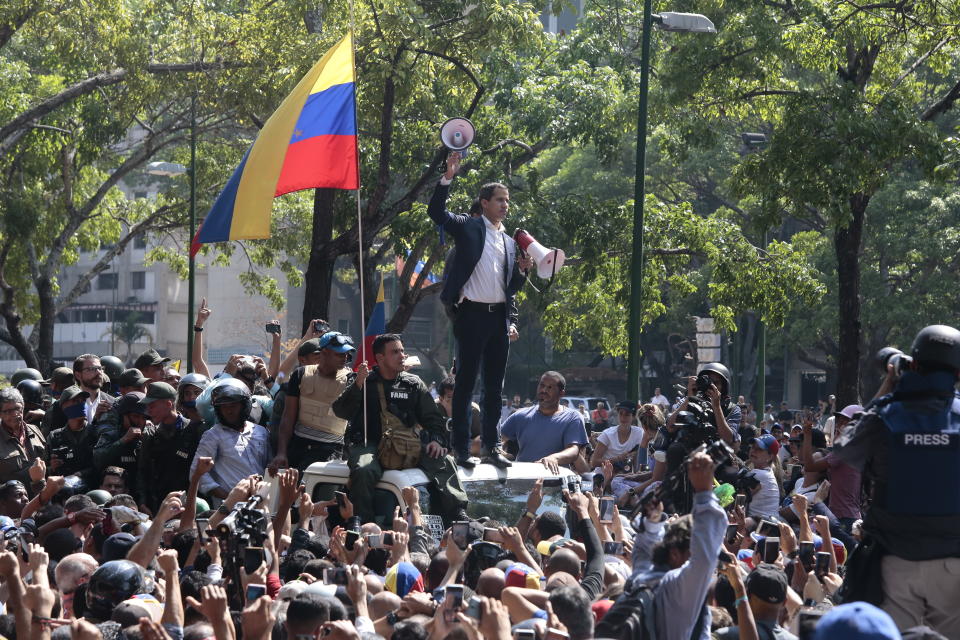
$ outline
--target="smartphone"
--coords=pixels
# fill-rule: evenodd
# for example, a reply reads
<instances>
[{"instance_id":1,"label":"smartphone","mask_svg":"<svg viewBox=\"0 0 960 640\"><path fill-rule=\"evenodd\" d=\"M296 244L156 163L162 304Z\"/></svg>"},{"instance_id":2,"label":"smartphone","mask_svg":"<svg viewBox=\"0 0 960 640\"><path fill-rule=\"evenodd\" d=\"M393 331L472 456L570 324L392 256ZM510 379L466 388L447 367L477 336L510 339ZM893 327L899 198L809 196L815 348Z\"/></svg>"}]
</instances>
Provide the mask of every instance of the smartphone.
<instances>
[{"instance_id":1,"label":"smartphone","mask_svg":"<svg viewBox=\"0 0 960 640\"><path fill-rule=\"evenodd\" d=\"M462 606L463 602L463 593L464 589L463 585L457 584L448 584L445 589L444 600L449 599L451 600L450 604L450 608L459 610Z\"/></svg>"},{"instance_id":2,"label":"smartphone","mask_svg":"<svg viewBox=\"0 0 960 640\"><path fill-rule=\"evenodd\" d=\"M799 611L798 618L798 640L814 640L816 633L816 627L824 613L824 611L811 608L804 608Z\"/></svg>"},{"instance_id":3,"label":"smartphone","mask_svg":"<svg viewBox=\"0 0 960 640\"><path fill-rule=\"evenodd\" d=\"M354 548L355 544L359 539L360 533L356 531L347 531L346 533L345 548L351 552Z\"/></svg>"},{"instance_id":4,"label":"smartphone","mask_svg":"<svg viewBox=\"0 0 960 640\"><path fill-rule=\"evenodd\" d=\"M323 581L325 584L346 586L348 582L346 567L334 567L324 569L323 576Z\"/></svg>"},{"instance_id":5,"label":"smartphone","mask_svg":"<svg viewBox=\"0 0 960 640\"><path fill-rule=\"evenodd\" d=\"M558 477L543 477L542 487L558 487L562 486L562 478Z\"/></svg>"},{"instance_id":6,"label":"smartphone","mask_svg":"<svg viewBox=\"0 0 960 640\"><path fill-rule=\"evenodd\" d=\"M815 571L815 575L819 578L821 578L830 572L830 562L831 554L828 552L816 552Z\"/></svg>"},{"instance_id":7,"label":"smartphone","mask_svg":"<svg viewBox=\"0 0 960 640\"><path fill-rule=\"evenodd\" d=\"M780 529L776 523L766 520L762 520L758 528L758 533L763 536L767 537L774 536L779 536Z\"/></svg>"},{"instance_id":8,"label":"smartphone","mask_svg":"<svg viewBox=\"0 0 960 640\"><path fill-rule=\"evenodd\" d=\"M452 522L451 529L453 542L461 549L467 549L467 537L469 529L469 523L465 521Z\"/></svg>"},{"instance_id":9,"label":"smartphone","mask_svg":"<svg viewBox=\"0 0 960 640\"><path fill-rule=\"evenodd\" d=\"M248 575L254 573L265 561L266 556L263 547L245 547L244 552L243 567Z\"/></svg>"},{"instance_id":10,"label":"smartphone","mask_svg":"<svg viewBox=\"0 0 960 640\"><path fill-rule=\"evenodd\" d=\"M608 524L613 522L614 512L614 507L615 505L613 497L602 497L599 502L599 519L600 523Z\"/></svg>"},{"instance_id":11,"label":"smartphone","mask_svg":"<svg viewBox=\"0 0 960 640\"><path fill-rule=\"evenodd\" d=\"M602 473L596 473L593 478L593 492L595 496L599 497L603 495L604 486L605 482L604 477Z\"/></svg>"},{"instance_id":12,"label":"smartphone","mask_svg":"<svg viewBox=\"0 0 960 640\"><path fill-rule=\"evenodd\" d=\"M209 527L209 519L203 518L196 518L195 522L198 533L198 540L201 547L207 544L209 540L209 536L206 534Z\"/></svg>"},{"instance_id":13,"label":"smartphone","mask_svg":"<svg viewBox=\"0 0 960 640\"><path fill-rule=\"evenodd\" d=\"M569 640L570 637L568 633L554 628L548 628L545 636L545 640Z\"/></svg>"},{"instance_id":14,"label":"smartphone","mask_svg":"<svg viewBox=\"0 0 960 640\"><path fill-rule=\"evenodd\" d=\"M780 552L780 542L779 537L767 537L764 542L763 557L763 562L773 564L778 560Z\"/></svg>"},{"instance_id":15,"label":"smartphone","mask_svg":"<svg viewBox=\"0 0 960 640\"><path fill-rule=\"evenodd\" d=\"M433 590L432 595L433 601L439 604L443 602L445 598L445 587L440 587Z\"/></svg>"},{"instance_id":16,"label":"smartphone","mask_svg":"<svg viewBox=\"0 0 960 640\"><path fill-rule=\"evenodd\" d=\"M815 550L814 543L810 541L799 542L799 559L804 570L806 572L813 570L815 562Z\"/></svg>"},{"instance_id":17,"label":"smartphone","mask_svg":"<svg viewBox=\"0 0 960 640\"><path fill-rule=\"evenodd\" d=\"M366 537L368 548L373 549L378 549L383 548L382 538L382 534L368 534Z\"/></svg>"},{"instance_id":18,"label":"smartphone","mask_svg":"<svg viewBox=\"0 0 960 640\"><path fill-rule=\"evenodd\" d=\"M604 541L603 545L604 555L620 556L623 552L623 541Z\"/></svg>"},{"instance_id":19,"label":"smartphone","mask_svg":"<svg viewBox=\"0 0 960 640\"><path fill-rule=\"evenodd\" d=\"M736 494L736 507L741 508L745 507L746 503L746 494Z\"/></svg>"},{"instance_id":20,"label":"smartphone","mask_svg":"<svg viewBox=\"0 0 960 640\"><path fill-rule=\"evenodd\" d=\"M721 550L718 555L718 561L721 566L730 564L735 561L735 557L729 553L723 550Z\"/></svg>"},{"instance_id":21,"label":"smartphone","mask_svg":"<svg viewBox=\"0 0 960 640\"><path fill-rule=\"evenodd\" d=\"M536 640L536 632L532 629L518 629L513 632L513 640Z\"/></svg>"},{"instance_id":22,"label":"smartphone","mask_svg":"<svg viewBox=\"0 0 960 640\"><path fill-rule=\"evenodd\" d=\"M345 502L346 494L341 491L334 491L334 497L336 501L339 508L343 508L345 506Z\"/></svg>"},{"instance_id":23,"label":"smartphone","mask_svg":"<svg viewBox=\"0 0 960 640\"><path fill-rule=\"evenodd\" d=\"M314 329L316 333L322 334L328 331L330 327L326 322L320 321L316 321L314 324Z\"/></svg>"},{"instance_id":24,"label":"smartphone","mask_svg":"<svg viewBox=\"0 0 960 640\"><path fill-rule=\"evenodd\" d=\"M267 323L265 326L265 330L267 333L280 334L281 332L281 325L278 323Z\"/></svg>"},{"instance_id":25,"label":"smartphone","mask_svg":"<svg viewBox=\"0 0 960 640\"><path fill-rule=\"evenodd\" d=\"M580 492L580 483L578 479L573 479L567 482L567 489L569 493L576 493Z\"/></svg>"},{"instance_id":26,"label":"smartphone","mask_svg":"<svg viewBox=\"0 0 960 640\"><path fill-rule=\"evenodd\" d=\"M725 543L730 544L734 544L736 541L738 530L738 526L735 522L727 525L725 537Z\"/></svg>"},{"instance_id":27,"label":"smartphone","mask_svg":"<svg viewBox=\"0 0 960 640\"><path fill-rule=\"evenodd\" d=\"M504 541L498 529L494 528L484 528L483 537L483 541L495 543L500 544Z\"/></svg>"},{"instance_id":28,"label":"smartphone","mask_svg":"<svg viewBox=\"0 0 960 640\"><path fill-rule=\"evenodd\" d=\"M254 602L262 596L266 594L266 585L260 584L248 584L246 590L246 602L248 605Z\"/></svg>"},{"instance_id":29,"label":"smartphone","mask_svg":"<svg viewBox=\"0 0 960 640\"><path fill-rule=\"evenodd\" d=\"M469 601L465 613L465 615L479 622L481 618L482 612L481 606L483 601L477 596L472 596Z\"/></svg>"},{"instance_id":30,"label":"smartphone","mask_svg":"<svg viewBox=\"0 0 960 640\"><path fill-rule=\"evenodd\" d=\"M381 534L382 536L382 544L384 548L388 547L392 547L394 543L394 539L393 532L385 532Z\"/></svg>"}]
</instances>

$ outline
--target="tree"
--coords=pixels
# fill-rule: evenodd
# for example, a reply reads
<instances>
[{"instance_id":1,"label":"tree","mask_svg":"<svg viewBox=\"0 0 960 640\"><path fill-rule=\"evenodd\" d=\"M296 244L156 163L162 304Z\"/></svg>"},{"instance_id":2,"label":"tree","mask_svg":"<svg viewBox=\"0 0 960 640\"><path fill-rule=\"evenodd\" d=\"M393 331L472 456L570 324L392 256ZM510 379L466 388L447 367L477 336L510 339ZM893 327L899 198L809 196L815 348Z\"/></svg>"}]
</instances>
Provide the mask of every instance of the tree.
<instances>
[{"instance_id":1,"label":"tree","mask_svg":"<svg viewBox=\"0 0 960 640\"><path fill-rule=\"evenodd\" d=\"M101 0L79 3L54 0L12 0L0 6L0 68L5 79L0 110L0 315L4 320L0 339L12 345L29 366L50 370L54 320L135 236L146 234L163 235L186 226L183 198L161 198L153 203L127 200L116 186L135 177L146 163L161 153L182 160L191 122L209 147L205 164L199 167L201 201L212 199L222 178L217 161L241 142L239 134L255 127L278 92L291 84L290 64L313 59L318 40L287 29L289 7L267 0L238 4L229 0L203 6L147 0L134 5ZM59 279L61 268L75 262L79 249L95 250L102 245L113 245L94 267L67 290ZM205 178L215 173L213 184Z\"/></svg>"},{"instance_id":2,"label":"tree","mask_svg":"<svg viewBox=\"0 0 960 640\"><path fill-rule=\"evenodd\" d=\"M129 363L133 361L133 346L145 338L152 344L153 338L150 332L144 325L140 324L141 317L138 312L126 313L123 318L119 320L114 319L110 327L104 335L109 335L113 339L118 340L126 345L127 349L125 362Z\"/></svg>"},{"instance_id":3,"label":"tree","mask_svg":"<svg viewBox=\"0 0 960 640\"><path fill-rule=\"evenodd\" d=\"M857 401L862 348L862 253L871 201L905 163L930 176L945 157L947 132L933 122L949 111L960 94L960 82L950 74L950 63L959 52L956 41L947 35L957 22L958 7L931 1L863 4L845 1L810 0L799 3L724 2L696 9L709 13L718 27L718 38L711 44L680 42L662 55L662 65L671 71L660 76L665 102L676 116L669 126L675 137L674 151L682 155L682 146L712 146L725 134L732 138L746 122L773 132L771 143L763 153L745 156L734 169L735 192L758 230L776 226L788 216L829 237L836 262L838 402L845 404Z\"/></svg>"}]
</instances>

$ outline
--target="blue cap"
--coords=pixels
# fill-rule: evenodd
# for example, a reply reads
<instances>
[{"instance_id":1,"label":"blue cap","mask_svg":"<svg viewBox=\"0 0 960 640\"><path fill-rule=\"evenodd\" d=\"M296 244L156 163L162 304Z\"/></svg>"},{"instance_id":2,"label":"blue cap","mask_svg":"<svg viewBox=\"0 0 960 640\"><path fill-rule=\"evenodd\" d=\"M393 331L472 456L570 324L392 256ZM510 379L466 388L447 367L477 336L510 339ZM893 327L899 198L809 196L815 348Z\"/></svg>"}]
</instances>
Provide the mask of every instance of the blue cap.
<instances>
[{"instance_id":1,"label":"blue cap","mask_svg":"<svg viewBox=\"0 0 960 640\"><path fill-rule=\"evenodd\" d=\"M890 615L875 606L865 602L854 602L834 607L822 617L817 625L814 640L900 640L902 636Z\"/></svg>"},{"instance_id":2,"label":"blue cap","mask_svg":"<svg viewBox=\"0 0 960 640\"><path fill-rule=\"evenodd\" d=\"M329 349L337 353L348 353L356 350L351 337L335 331L331 331L322 335L319 339L319 349Z\"/></svg>"}]
</instances>

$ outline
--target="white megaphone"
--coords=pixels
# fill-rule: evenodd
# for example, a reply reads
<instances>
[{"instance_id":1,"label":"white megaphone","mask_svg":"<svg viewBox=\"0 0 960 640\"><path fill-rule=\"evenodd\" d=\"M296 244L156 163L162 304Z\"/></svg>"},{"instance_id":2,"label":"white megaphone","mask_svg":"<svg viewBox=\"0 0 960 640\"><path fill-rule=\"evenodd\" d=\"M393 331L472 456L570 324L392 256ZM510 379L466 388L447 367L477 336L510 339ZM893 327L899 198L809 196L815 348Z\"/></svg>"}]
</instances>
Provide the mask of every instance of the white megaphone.
<instances>
[{"instance_id":1,"label":"white megaphone","mask_svg":"<svg viewBox=\"0 0 960 640\"><path fill-rule=\"evenodd\" d=\"M441 141L449 150L460 152L461 158L467 155L467 148L472 145L475 139L475 129L471 121L465 118L456 117L448 119L441 127L440 132ZM445 159L440 168L440 173L445 173L447 168Z\"/></svg>"},{"instance_id":2,"label":"white megaphone","mask_svg":"<svg viewBox=\"0 0 960 640\"><path fill-rule=\"evenodd\" d=\"M549 279L562 267L565 261L565 252L560 249L549 249L540 244L535 238L523 229L518 228L513 235L514 239L523 251L531 256L537 265L537 273L541 279Z\"/></svg>"}]
</instances>

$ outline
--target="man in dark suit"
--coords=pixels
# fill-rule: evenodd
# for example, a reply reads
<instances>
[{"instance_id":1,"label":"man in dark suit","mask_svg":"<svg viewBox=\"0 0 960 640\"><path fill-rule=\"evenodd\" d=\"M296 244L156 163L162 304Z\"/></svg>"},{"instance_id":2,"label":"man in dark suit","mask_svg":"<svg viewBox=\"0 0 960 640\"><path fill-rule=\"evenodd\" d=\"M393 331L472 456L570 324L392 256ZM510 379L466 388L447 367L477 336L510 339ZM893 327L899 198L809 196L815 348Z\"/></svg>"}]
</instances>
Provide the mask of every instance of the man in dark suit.
<instances>
[{"instance_id":1,"label":"man in dark suit","mask_svg":"<svg viewBox=\"0 0 960 640\"><path fill-rule=\"evenodd\" d=\"M453 310L454 334L457 339L457 369L452 408L453 444L458 464L466 468L475 467L475 460L469 457L470 430L467 417L473 390L478 374L482 375L482 448L491 463L502 468L511 465L501 451L497 427L500 415L502 389L510 342L517 339L515 295L525 281L524 273L533 263L527 256L517 261L515 241L505 232L502 222L509 210L509 191L504 184L490 183L481 187L477 200L482 215L474 217L446 212L450 183L460 167L460 154L455 152L448 157L447 170L441 179L428 206L429 216L456 240L456 249L447 268L441 301Z\"/></svg>"}]
</instances>

